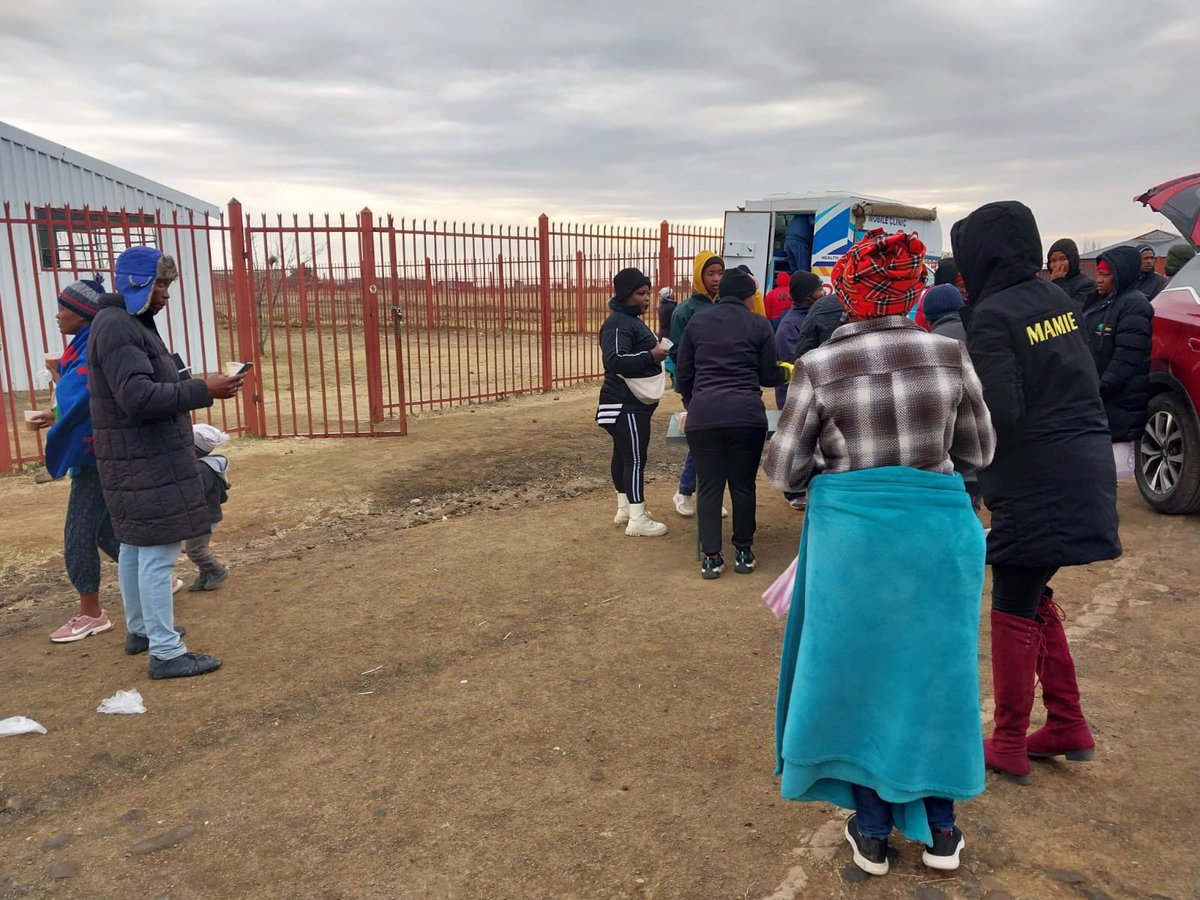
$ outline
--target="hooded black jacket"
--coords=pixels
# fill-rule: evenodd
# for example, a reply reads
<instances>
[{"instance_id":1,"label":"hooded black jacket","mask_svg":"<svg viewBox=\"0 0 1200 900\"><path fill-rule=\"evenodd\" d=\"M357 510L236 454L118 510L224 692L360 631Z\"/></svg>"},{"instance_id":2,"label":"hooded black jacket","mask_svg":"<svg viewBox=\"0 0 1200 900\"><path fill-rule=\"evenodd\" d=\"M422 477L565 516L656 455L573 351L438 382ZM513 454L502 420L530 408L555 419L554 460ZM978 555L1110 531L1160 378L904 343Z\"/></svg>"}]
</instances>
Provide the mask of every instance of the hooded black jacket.
<instances>
[{"instance_id":1,"label":"hooded black jacket","mask_svg":"<svg viewBox=\"0 0 1200 900\"><path fill-rule=\"evenodd\" d=\"M845 310L836 294L831 293L820 298L812 304L800 327L795 349L795 357L800 358L806 353L824 344L838 327L846 321Z\"/></svg>"},{"instance_id":2,"label":"hooded black jacket","mask_svg":"<svg viewBox=\"0 0 1200 900\"><path fill-rule=\"evenodd\" d=\"M1018 201L985 204L951 229L952 247L971 300L963 311L970 355L982 384L998 439L993 464L979 473L981 491L992 513L992 529L988 538L988 562L997 565L1047 567L1083 564L1120 555L1116 507L1116 476L1110 437L1099 393L1099 379L1078 320L1079 311L1062 290L1036 277L1042 262L1040 237L1031 211Z\"/></svg>"},{"instance_id":3,"label":"hooded black jacket","mask_svg":"<svg viewBox=\"0 0 1200 900\"><path fill-rule=\"evenodd\" d=\"M134 316L128 314L122 294L103 294L88 340L89 369L88 376L94 448L105 500L118 540L136 546L155 546L176 543L211 531L211 520L194 450L191 410L212 406L213 400L203 380L183 380L150 315Z\"/></svg>"},{"instance_id":4,"label":"hooded black jacket","mask_svg":"<svg viewBox=\"0 0 1200 900\"><path fill-rule=\"evenodd\" d=\"M1139 281L1140 256L1133 247L1117 247L1101 255L1099 260L1107 263L1114 275L1116 287L1106 298L1094 295L1083 311L1084 327L1100 379L1100 395L1103 400L1113 442L1133 441L1139 436L1145 424L1149 399L1149 379L1153 308L1148 299L1133 286Z\"/></svg>"},{"instance_id":5,"label":"hooded black jacket","mask_svg":"<svg viewBox=\"0 0 1200 900\"><path fill-rule=\"evenodd\" d=\"M1142 273L1140 269L1140 253L1137 277L1131 287L1139 292L1148 300L1153 300L1167 284L1169 279L1153 271ZM1133 249L1131 248L1113 248L1117 249Z\"/></svg>"},{"instance_id":6,"label":"hooded black jacket","mask_svg":"<svg viewBox=\"0 0 1200 900\"><path fill-rule=\"evenodd\" d=\"M774 331L767 319L752 312L740 297L721 297L713 310L693 320L683 334L677 362L676 380L688 413L687 428L689 432L728 427L767 427L767 420L760 386L774 386L779 378Z\"/></svg>"},{"instance_id":7,"label":"hooded black jacket","mask_svg":"<svg viewBox=\"0 0 1200 900\"><path fill-rule=\"evenodd\" d=\"M641 306L622 304L614 298L609 301L611 313L600 328L599 337L605 375L600 392L600 405L621 403L623 412L653 413L658 403L647 404L640 401L632 392L624 379L646 377L662 374L662 365L653 359L650 352L660 340L641 319L642 311Z\"/></svg>"},{"instance_id":8,"label":"hooded black jacket","mask_svg":"<svg viewBox=\"0 0 1200 900\"><path fill-rule=\"evenodd\" d=\"M1068 259L1068 272L1063 278L1053 280L1051 283L1061 288L1077 303L1080 309L1089 302L1096 289L1095 281L1080 272L1080 255L1076 244L1072 239L1064 238L1056 241L1051 245L1047 253L1047 267L1049 267L1049 255L1061 251Z\"/></svg>"}]
</instances>

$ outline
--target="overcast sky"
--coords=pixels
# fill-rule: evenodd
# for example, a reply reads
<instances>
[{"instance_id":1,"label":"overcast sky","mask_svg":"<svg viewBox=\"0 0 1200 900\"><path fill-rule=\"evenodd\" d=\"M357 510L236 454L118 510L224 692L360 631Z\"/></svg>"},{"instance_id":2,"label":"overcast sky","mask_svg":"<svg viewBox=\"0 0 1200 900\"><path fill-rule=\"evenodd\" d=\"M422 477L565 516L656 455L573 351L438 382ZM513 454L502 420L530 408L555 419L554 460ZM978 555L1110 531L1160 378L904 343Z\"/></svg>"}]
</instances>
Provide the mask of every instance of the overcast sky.
<instances>
[{"instance_id":1,"label":"overcast sky","mask_svg":"<svg viewBox=\"0 0 1200 900\"><path fill-rule=\"evenodd\" d=\"M1046 242L1064 234L1105 243L1168 224L1130 199L1146 187L1200 169L1200 94L1196 86L1200 7L1194 0L965 0L684 2L677 0L407 2L403 0L141 2L58 0L49 15L42 4L5 2L0 10L0 119L220 205L235 194L252 212L353 212L364 206L396 215L523 225L544 210L554 219L605 222L719 222L723 211L773 192L842 188L939 208L944 228L983 201L1017 198L1034 208Z\"/></svg>"}]
</instances>

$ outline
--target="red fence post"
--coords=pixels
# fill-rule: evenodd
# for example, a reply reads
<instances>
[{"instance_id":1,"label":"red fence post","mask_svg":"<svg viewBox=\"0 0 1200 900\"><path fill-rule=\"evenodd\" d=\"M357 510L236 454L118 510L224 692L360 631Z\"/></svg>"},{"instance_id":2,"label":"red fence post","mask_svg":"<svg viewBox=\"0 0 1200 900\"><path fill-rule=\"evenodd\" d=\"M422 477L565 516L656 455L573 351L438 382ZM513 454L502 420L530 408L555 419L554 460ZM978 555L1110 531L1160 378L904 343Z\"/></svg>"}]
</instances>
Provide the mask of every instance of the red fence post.
<instances>
[{"instance_id":1,"label":"red fence post","mask_svg":"<svg viewBox=\"0 0 1200 900\"><path fill-rule=\"evenodd\" d=\"M498 320L499 328L504 329L507 323L506 308L506 296L504 278L504 259L503 254L498 254L497 259L498 312Z\"/></svg>"},{"instance_id":2,"label":"red fence post","mask_svg":"<svg viewBox=\"0 0 1200 900\"><path fill-rule=\"evenodd\" d=\"M576 330L580 335L587 331L587 320L584 255L580 249L576 254Z\"/></svg>"},{"instance_id":3,"label":"red fence post","mask_svg":"<svg viewBox=\"0 0 1200 900\"><path fill-rule=\"evenodd\" d=\"M432 272L432 264L430 258L426 256L425 261L425 284L426 306L426 325L428 329L433 330L435 323L434 290Z\"/></svg>"},{"instance_id":4,"label":"red fence post","mask_svg":"<svg viewBox=\"0 0 1200 900\"><path fill-rule=\"evenodd\" d=\"M543 392L551 392L553 379L551 331L552 327L551 308L551 265L548 216L544 213L539 216L538 223L539 289L539 297L541 328L541 343Z\"/></svg>"},{"instance_id":5,"label":"red fence post","mask_svg":"<svg viewBox=\"0 0 1200 900\"><path fill-rule=\"evenodd\" d=\"M378 312L378 286L376 274L373 215L369 208L364 208L359 215L360 282L366 359L369 416L371 423L380 423L384 421L379 317Z\"/></svg>"},{"instance_id":6,"label":"red fence post","mask_svg":"<svg viewBox=\"0 0 1200 900\"><path fill-rule=\"evenodd\" d=\"M391 294L393 306L391 311L393 332L397 391L397 414L399 418L399 433L407 436L407 392L402 330L405 324L398 263L399 258L396 232L393 219L389 214L388 221L388 238L390 261Z\"/></svg>"},{"instance_id":7,"label":"red fence post","mask_svg":"<svg viewBox=\"0 0 1200 900\"><path fill-rule=\"evenodd\" d=\"M252 295L248 270L249 258L244 230L245 222L240 202L234 197L228 204L234 295L237 325L238 351L242 362L253 361L259 358L258 347L258 327L256 310ZM248 434L258 436L265 435L265 418L259 418L264 411L260 401L263 389L261 366L256 364L247 374L248 385L241 392L244 426Z\"/></svg>"},{"instance_id":8,"label":"red fence post","mask_svg":"<svg viewBox=\"0 0 1200 900\"><path fill-rule=\"evenodd\" d=\"M658 288L667 287L673 287L673 261L671 257L671 249L669 245L669 223L664 219L660 224L658 282Z\"/></svg>"}]
</instances>

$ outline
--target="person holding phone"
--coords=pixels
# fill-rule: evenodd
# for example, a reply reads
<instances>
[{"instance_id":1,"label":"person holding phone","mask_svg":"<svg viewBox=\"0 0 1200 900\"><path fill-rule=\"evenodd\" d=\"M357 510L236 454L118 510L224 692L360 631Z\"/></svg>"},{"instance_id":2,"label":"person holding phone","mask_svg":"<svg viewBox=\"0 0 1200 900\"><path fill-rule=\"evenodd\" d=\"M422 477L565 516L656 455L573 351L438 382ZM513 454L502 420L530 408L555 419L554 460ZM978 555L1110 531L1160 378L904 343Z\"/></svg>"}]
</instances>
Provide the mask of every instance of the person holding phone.
<instances>
[{"instance_id":1,"label":"person holding phone","mask_svg":"<svg viewBox=\"0 0 1200 900\"><path fill-rule=\"evenodd\" d=\"M120 546L118 570L127 627L125 650L129 655L150 651L149 676L154 679L195 676L214 670L222 664L218 657L190 652L182 642L174 621L173 596L174 566L181 552L181 542L211 531L211 520L194 450L190 412L237 395L243 377L214 374L203 379L181 378L179 368L158 332L154 319L170 300L170 285L179 276L175 260L153 247L137 246L124 250L115 263L115 293L102 294L88 342L90 406L94 449L104 496Z\"/></svg>"}]
</instances>

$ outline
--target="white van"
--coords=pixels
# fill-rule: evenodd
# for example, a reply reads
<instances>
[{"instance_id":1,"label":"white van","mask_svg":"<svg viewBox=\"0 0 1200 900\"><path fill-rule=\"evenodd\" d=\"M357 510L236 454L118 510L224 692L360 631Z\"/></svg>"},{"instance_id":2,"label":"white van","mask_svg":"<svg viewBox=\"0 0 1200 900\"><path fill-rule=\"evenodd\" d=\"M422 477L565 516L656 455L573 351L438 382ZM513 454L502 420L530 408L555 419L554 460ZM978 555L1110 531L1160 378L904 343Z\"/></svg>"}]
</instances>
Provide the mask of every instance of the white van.
<instances>
[{"instance_id":1,"label":"white van","mask_svg":"<svg viewBox=\"0 0 1200 900\"><path fill-rule=\"evenodd\" d=\"M763 292L775 287L775 272L808 269L820 276L827 287L834 264L867 232L879 227L891 232L899 231L916 232L926 246L926 259L932 272L942 257L942 232L935 208L923 208L884 198L839 192L817 194L779 194L755 201L748 201L739 209L725 212L723 256L726 268L747 264Z\"/></svg>"}]
</instances>

